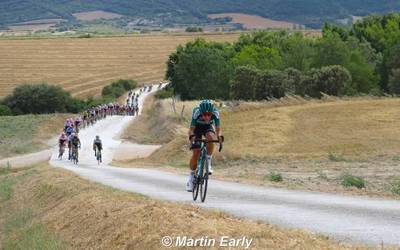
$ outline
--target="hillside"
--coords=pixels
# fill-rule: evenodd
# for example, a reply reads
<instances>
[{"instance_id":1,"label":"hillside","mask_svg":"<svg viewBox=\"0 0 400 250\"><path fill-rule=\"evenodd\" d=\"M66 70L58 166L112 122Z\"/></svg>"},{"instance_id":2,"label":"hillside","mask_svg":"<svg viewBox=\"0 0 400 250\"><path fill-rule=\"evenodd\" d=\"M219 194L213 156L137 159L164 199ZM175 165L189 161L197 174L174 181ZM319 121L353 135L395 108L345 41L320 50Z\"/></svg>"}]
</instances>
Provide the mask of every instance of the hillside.
<instances>
[{"instance_id":1,"label":"hillside","mask_svg":"<svg viewBox=\"0 0 400 250\"><path fill-rule=\"evenodd\" d=\"M383 13L400 10L400 2L396 0L383 0L378 2L371 0L353 0L349 1L341 0L332 1L326 0L319 1L311 0L294 1L294 0L215 0L193 0L189 2L174 0L161 1L161 0L148 1L142 0L122 0L118 1L96 0L92 1L74 0L59 1L55 0L16 0L18 1L5 0L0 3L0 26L2 25L40 19L59 18L70 20L75 20L73 14L79 12L101 10L131 17L161 17L163 23L198 23L207 21L207 14L217 13L232 12L250 14L254 14L273 19L289 21L300 23L310 27L320 27L324 22L346 18L352 16L358 16L367 15L373 13Z\"/></svg>"}]
</instances>

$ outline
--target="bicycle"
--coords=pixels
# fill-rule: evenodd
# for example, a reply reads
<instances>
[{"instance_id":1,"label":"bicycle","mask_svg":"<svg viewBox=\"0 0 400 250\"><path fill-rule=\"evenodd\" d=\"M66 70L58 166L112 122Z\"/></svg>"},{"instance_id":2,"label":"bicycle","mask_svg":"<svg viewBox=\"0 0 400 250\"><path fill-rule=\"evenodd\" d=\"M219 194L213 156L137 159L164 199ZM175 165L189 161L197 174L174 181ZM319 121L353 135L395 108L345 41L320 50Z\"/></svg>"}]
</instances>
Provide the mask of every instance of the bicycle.
<instances>
[{"instance_id":1,"label":"bicycle","mask_svg":"<svg viewBox=\"0 0 400 250\"><path fill-rule=\"evenodd\" d=\"M101 150L97 150L99 149L95 150L95 156L98 163L99 166L102 161L102 157Z\"/></svg>"},{"instance_id":2,"label":"bicycle","mask_svg":"<svg viewBox=\"0 0 400 250\"><path fill-rule=\"evenodd\" d=\"M72 153L71 158L73 162L73 164L77 165L78 163L78 149L77 147L73 147L72 149Z\"/></svg>"},{"instance_id":3,"label":"bicycle","mask_svg":"<svg viewBox=\"0 0 400 250\"><path fill-rule=\"evenodd\" d=\"M207 144L210 143L219 143L219 141L217 140L212 140L196 139L195 142L200 142L201 144L200 150L201 152L198 162L197 167L197 169L193 177L193 185L192 196L194 201L196 201L200 190L200 194L201 202L204 202L206 197L208 185L209 174L207 165L207 157L206 159L207 151ZM220 143L218 152L221 152L223 145L224 144ZM225 138L221 135L222 141L223 142Z\"/></svg>"},{"instance_id":4,"label":"bicycle","mask_svg":"<svg viewBox=\"0 0 400 250\"><path fill-rule=\"evenodd\" d=\"M65 145L66 144L62 143L63 144L59 143L59 152L58 159L62 160L62 157L65 151Z\"/></svg>"}]
</instances>

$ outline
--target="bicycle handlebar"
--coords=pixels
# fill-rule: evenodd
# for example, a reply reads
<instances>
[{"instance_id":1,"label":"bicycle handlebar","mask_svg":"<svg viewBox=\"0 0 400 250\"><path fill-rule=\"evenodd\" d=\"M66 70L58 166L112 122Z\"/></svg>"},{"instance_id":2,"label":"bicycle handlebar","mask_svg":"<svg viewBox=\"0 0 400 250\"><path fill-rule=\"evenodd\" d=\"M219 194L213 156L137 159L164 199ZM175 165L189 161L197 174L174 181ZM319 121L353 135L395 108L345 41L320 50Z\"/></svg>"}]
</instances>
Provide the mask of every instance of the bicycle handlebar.
<instances>
[{"instance_id":1,"label":"bicycle handlebar","mask_svg":"<svg viewBox=\"0 0 400 250\"><path fill-rule=\"evenodd\" d=\"M219 143L219 150L217 151L221 152L223 147L224 137L225 136L221 136L221 140L222 142L221 144L219 140L215 140L199 139L195 139L194 142L212 143Z\"/></svg>"}]
</instances>

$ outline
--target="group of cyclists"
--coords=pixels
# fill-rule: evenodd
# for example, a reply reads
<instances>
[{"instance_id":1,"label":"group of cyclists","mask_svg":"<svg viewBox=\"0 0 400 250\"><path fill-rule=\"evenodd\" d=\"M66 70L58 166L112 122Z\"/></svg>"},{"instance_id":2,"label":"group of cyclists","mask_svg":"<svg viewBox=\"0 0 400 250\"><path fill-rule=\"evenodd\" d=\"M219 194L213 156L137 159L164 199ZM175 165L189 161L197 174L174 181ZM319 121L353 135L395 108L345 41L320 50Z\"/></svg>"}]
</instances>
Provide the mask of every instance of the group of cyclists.
<instances>
[{"instance_id":1,"label":"group of cyclists","mask_svg":"<svg viewBox=\"0 0 400 250\"><path fill-rule=\"evenodd\" d=\"M78 154L79 150L81 147L81 142L79 138L79 130L93 125L98 121L104 119L108 116L119 115L129 115L131 116L138 115L139 109L139 97L142 93L151 91L151 87L145 86L137 92L130 90L124 106L116 102L114 103L104 104L93 107L78 114L76 118L70 118L65 121L63 130L58 140L59 150L58 158L61 160L67 147L68 149L68 160L70 160L77 164L79 159ZM103 146L99 135L97 135L93 142L93 149L98 163L102 163L101 153Z\"/></svg>"},{"instance_id":2,"label":"group of cyclists","mask_svg":"<svg viewBox=\"0 0 400 250\"><path fill-rule=\"evenodd\" d=\"M66 120L63 130L58 140L59 148L59 153L58 158L61 160L64 153L67 146L68 148L68 160L73 161L76 165L78 162L79 156L78 152L81 147L81 142L79 136L79 128L82 123L81 117L79 115L75 120L71 118ZM99 163L103 162L102 161L101 157L102 143L100 138L97 134L93 142L93 149L95 153L95 156Z\"/></svg>"},{"instance_id":3,"label":"group of cyclists","mask_svg":"<svg viewBox=\"0 0 400 250\"><path fill-rule=\"evenodd\" d=\"M64 125L63 131L59 139L59 144L60 152L59 157L61 160L66 146L68 146L68 159L78 163L78 151L81 147L81 142L78 135L80 126L86 127L92 125L98 120L103 119L109 115L138 115L139 97L143 92L150 92L153 86L145 86L137 92L129 91L125 106L116 103L104 104L90 109L80 114L74 119L67 119ZM220 144L223 142L222 132L220 126L220 116L218 110L210 100L203 100L193 109L191 122L188 134L188 138L192 145L193 153L189 163L190 171L186 187L187 191L193 191L193 180L197 165L198 160L200 156L200 144L196 141L204 137L209 141L216 137ZM93 142L93 149L97 160L101 164L101 153L103 146L100 138L97 134ZM211 166L212 156L214 148L212 143L207 145L207 163L208 173L212 175L213 171ZM160 83L158 88L162 88L162 83ZM129 110L135 110L130 113Z\"/></svg>"}]
</instances>

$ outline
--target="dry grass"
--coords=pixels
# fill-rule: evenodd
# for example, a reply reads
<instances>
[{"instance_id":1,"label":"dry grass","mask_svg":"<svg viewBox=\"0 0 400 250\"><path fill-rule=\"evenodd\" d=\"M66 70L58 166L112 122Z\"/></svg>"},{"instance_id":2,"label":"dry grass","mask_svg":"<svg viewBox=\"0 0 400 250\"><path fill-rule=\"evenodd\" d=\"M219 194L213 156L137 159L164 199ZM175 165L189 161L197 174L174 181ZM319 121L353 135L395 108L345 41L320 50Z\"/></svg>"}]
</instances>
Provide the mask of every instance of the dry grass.
<instances>
[{"instance_id":1,"label":"dry grass","mask_svg":"<svg viewBox=\"0 0 400 250\"><path fill-rule=\"evenodd\" d=\"M298 230L281 229L275 226L232 217L220 212L207 211L190 205L177 204L152 200L142 196L115 190L83 180L66 171L42 165L31 170L12 173L6 178L12 178L25 175L23 181L15 182L13 195L10 200L0 205L0 228L1 242L5 240L4 225L9 217L29 208L33 216L33 223L41 223L48 231L56 233L71 249L161 249L160 239L166 235L176 236L201 237L217 238L223 235L228 235L232 237L241 237L246 236L253 239L252 249L343 249L348 248L328 240L326 237L311 234Z\"/></svg>"},{"instance_id":2,"label":"dry grass","mask_svg":"<svg viewBox=\"0 0 400 250\"><path fill-rule=\"evenodd\" d=\"M293 29L293 27L294 23L287 22L283 21L278 21L270 19L255 15L250 15L238 13L221 13L217 14L211 14L207 16L210 18L216 18L231 17L232 19L231 23L238 23L243 24L243 27L247 29Z\"/></svg>"},{"instance_id":3,"label":"dry grass","mask_svg":"<svg viewBox=\"0 0 400 250\"><path fill-rule=\"evenodd\" d=\"M400 198L397 194L392 193L390 183L400 175L399 169L400 165L398 154L400 150L400 111L397 107L400 103L400 98L361 98L318 100L307 101L300 98L291 97L278 101L261 103L231 103L221 111L223 133L226 139L223 152L215 155L214 161L217 171L215 178L254 184L329 192L393 197ZM174 122L176 132L174 138L146 159L137 159L133 161L118 162L119 165L126 166L137 165L144 166L148 165L163 166L162 168L186 174L190 155L186 135L189 121L169 120ZM340 178L345 171L364 178L367 184L365 189L359 190L342 187ZM179 114L182 106L185 105L184 117L190 118L190 110L198 102L178 102L176 108ZM274 183L265 178L273 170L283 175L283 182ZM170 105L171 100L165 100L161 103L164 108L163 114L172 117L176 117ZM166 165L176 168L164 167Z\"/></svg>"},{"instance_id":4,"label":"dry grass","mask_svg":"<svg viewBox=\"0 0 400 250\"><path fill-rule=\"evenodd\" d=\"M122 138L127 140L142 144L160 144L168 142L172 140L174 136L174 122L165 114L166 107L161 105L159 102L155 102L153 95L147 97L145 101L144 108L141 115L132 122L125 130Z\"/></svg>"},{"instance_id":5,"label":"dry grass","mask_svg":"<svg viewBox=\"0 0 400 250\"><path fill-rule=\"evenodd\" d=\"M0 158L4 158L21 154L35 152L45 148L49 147L48 140L57 135L62 130L65 119L71 116L68 114L57 114L53 115L27 115L11 117L12 116L6 116L0 117Z\"/></svg>"},{"instance_id":6,"label":"dry grass","mask_svg":"<svg viewBox=\"0 0 400 250\"><path fill-rule=\"evenodd\" d=\"M61 86L76 96L83 97L96 95L100 94L102 87L117 79L136 79L140 84L163 80L166 67L166 61L170 53L174 51L177 45L185 43L199 37L215 41L227 41L231 42L237 39L240 34L226 34L201 34L179 35L149 35L126 37L113 37L84 39L74 38L40 39L12 40L0 40L0 97L9 94L15 86L25 83L37 83L46 82Z\"/></svg>"}]
</instances>

